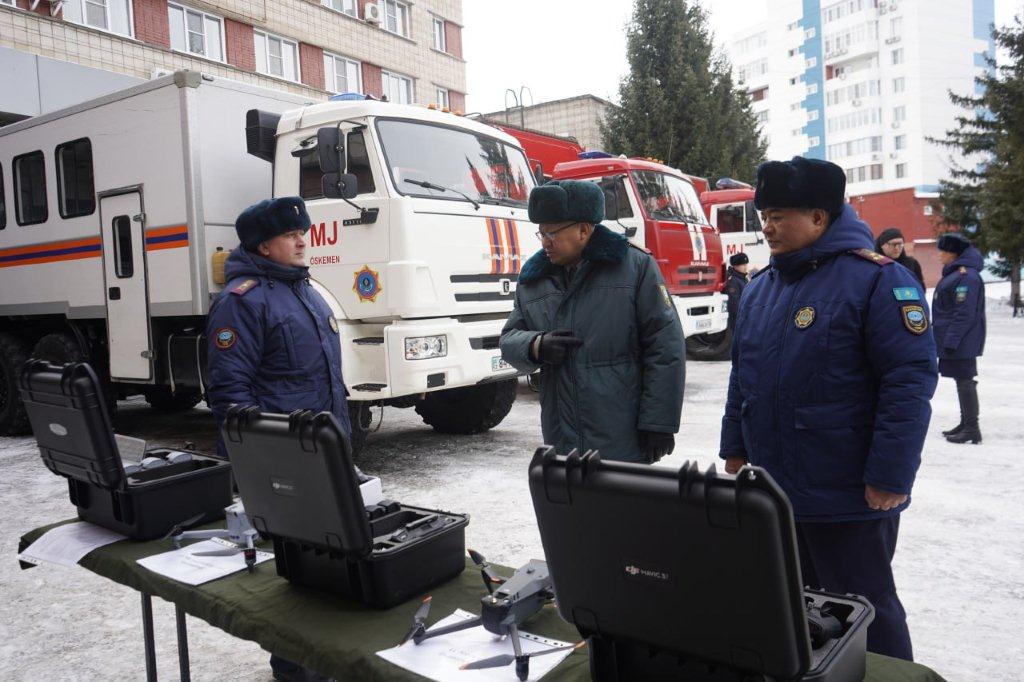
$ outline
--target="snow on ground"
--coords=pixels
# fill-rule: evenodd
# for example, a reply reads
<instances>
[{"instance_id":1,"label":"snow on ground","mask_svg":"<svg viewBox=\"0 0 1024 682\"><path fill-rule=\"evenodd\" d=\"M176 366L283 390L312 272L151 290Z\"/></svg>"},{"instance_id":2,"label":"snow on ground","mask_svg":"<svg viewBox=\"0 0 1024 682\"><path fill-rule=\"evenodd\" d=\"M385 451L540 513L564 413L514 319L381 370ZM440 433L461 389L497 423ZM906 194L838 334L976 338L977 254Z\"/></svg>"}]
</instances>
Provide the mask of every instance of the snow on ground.
<instances>
[{"instance_id":1,"label":"snow on ground","mask_svg":"<svg viewBox=\"0 0 1024 682\"><path fill-rule=\"evenodd\" d=\"M903 515L895 568L899 591L908 612L917 658L951 680L1024 680L1024 651L1018 623L1024 610L1024 430L1020 394L1024 381L1024 319L1012 320L1005 305L1006 285L989 285L989 344L980 364L982 446L948 444L939 432L959 421L953 380L942 379L933 403L934 415L910 510ZM142 679L144 668L138 593L81 570L47 565L21 572L14 558L19 535L35 527L73 515L64 480L47 472L31 438L0 438L0 542L5 554L0 572L0 672L3 679ZM421 506L449 508L471 514L467 543L497 562L515 566L542 554L525 476L527 463L540 440L538 400L523 383L511 414L496 430L474 437L442 437L426 429L412 410L389 409L360 462L366 471L383 476L387 496ZM705 466L715 461L728 367L726 363L689 363L683 425L675 453L663 462L671 467L693 458ZM270 680L267 657L255 644L234 639L196 619L188 618L194 679ZM178 446L191 439L200 450L212 449L213 429L209 413L202 408L177 417L157 416L136 400L120 404L118 431L148 438L151 442ZM155 599L158 664L168 677L177 673L173 608Z\"/></svg>"}]
</instances>

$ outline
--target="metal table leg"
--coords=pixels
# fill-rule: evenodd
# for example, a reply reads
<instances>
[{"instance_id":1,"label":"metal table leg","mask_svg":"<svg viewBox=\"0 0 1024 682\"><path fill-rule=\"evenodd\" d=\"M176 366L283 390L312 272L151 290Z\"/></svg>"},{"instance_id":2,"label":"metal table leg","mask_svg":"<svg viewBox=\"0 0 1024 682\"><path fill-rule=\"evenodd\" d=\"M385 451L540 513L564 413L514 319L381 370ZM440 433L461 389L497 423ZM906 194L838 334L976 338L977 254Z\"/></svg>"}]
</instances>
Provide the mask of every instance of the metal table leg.
<instances>
[{"instance_id":1,"label":"metal table leg","mask_svg":"<svg viewBox=\"0 0 1024 682\"><path fill-rule=\"evenodd\" d=\"M157 682L157 677L156 660L155 653L153 619L152 616L152 603L150 594L141 593L142 605L142 615L145 651L146 673L147 682Z\"/></svg>"},{"instance_id":2,"label":"metal table leg","mask_svg":"<svg viewBox=\"0 0 1024 682\"><path fill-rule=\"evenodd\" d=\"M190 668L185 613L177 605L175 606L179 664L181 682L190 682Z\"/></svg>"}]
</instances>

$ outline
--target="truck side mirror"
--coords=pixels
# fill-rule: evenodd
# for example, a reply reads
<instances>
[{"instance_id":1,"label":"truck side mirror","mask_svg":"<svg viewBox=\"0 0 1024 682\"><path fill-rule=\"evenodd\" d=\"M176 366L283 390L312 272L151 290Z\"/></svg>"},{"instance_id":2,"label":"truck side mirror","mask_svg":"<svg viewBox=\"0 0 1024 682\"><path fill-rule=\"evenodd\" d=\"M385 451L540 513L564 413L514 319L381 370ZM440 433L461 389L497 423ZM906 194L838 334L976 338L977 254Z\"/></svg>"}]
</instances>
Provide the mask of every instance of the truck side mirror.
<instances>
[{"instance_id":1,"label":"truck side mirror","mask_svg":"<svg viewBox=\"0 0 1024 682\"><path fill-rule=\"evenodd\" d=\"M336 174L341 172L344 166L344 142L341 130L336 127L325 127L317 129L317 152L321 171L326 174Z\"/></svg>"},{"instance_id":2,"label":"truck side mirror","mask_svg":"<svg viewBox=\"0 0 1024 682\"><path fill-rule=\"evenodd\" d=\"M325 198L331 198L350 199L355 197L358 193L358 183L357 178L354 174L333 172L324 174L322 180L322 193Z\"/></svg>"},{"instance_id":3,"label":"truck side mirror","mask_svg":"<svg viewBox=\"0 0 1024 682\"><path fill-rule=\"evenodd\" d=\"M609 220L618 220L618 198L614 188L610 188L604 187L603 190L605 205L605 218Z\"/></svg>"}]
</instances>

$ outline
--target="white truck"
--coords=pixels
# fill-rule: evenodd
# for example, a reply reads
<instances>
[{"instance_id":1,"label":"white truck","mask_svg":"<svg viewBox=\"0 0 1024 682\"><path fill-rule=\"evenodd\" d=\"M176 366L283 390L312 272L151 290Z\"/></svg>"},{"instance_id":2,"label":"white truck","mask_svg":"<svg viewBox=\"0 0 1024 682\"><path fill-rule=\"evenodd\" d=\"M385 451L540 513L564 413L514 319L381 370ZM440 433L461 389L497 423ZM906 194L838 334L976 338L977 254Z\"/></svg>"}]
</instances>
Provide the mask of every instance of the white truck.
<instances>
[{"instance_id":1,"label":"white truck","mask_svg":"<svg viewBox=\"0 0 1024 682\"><path fill-rule=\"evenodd\" d=\"M190 408L203 399L206 313L223 284L223 259L238 244L233 222L243 208L269 196L303 195L313 223L309 234L311 275L334 312L340 329L344 378L349 391L356 446L364 439L371 404L415 407L427 424L445 433L474 433L494 427L507 415L516 393L516 372L501 360L497 337L512 305L524 248L533 251L525 205L535 181L519 143L499 130L452 114L354 97L311 104L302 98L185 70L73 107L0 128L0 435L23 432L27 426L16 388L21 365L30 355L58 362L87 359L105 379L114 399L142 393L154 408L170 411Z\"/></svg>"}]
</instances>

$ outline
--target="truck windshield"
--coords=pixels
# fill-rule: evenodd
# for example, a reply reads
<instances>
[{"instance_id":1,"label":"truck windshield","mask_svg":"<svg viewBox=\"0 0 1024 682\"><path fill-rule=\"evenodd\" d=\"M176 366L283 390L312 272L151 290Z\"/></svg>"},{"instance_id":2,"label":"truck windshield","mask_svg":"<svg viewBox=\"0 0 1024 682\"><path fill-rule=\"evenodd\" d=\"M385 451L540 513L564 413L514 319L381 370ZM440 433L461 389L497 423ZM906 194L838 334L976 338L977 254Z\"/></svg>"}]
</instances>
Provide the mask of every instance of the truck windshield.
<instances>
[{"instance_id":1,"label":"truck windshield","mask_svg":"<svg viewBox=\"0 0 1024 682\"><path fill-rule=\"evenodd\" d=\"M649 217L654 220L700 223L706 222L696 191L690 183L680 178L655 171L635 171L633 175L639 192L641 202Z\"/></svg>"},{"instance_id":2,"label":"truck windshield","mask_svg":"<svg viewBox=\"0 0 1024 682\"><path fill-rule=\"evenodd\" d=\"M525 206L534 182L528 163L522 151L497 139L463 130L408 121L380 120L377 127L391 176L397 190L406 195L466 201L455 192L418 185L423 183L460 192L482 203Z\"/></svg>"}]
</instances>

